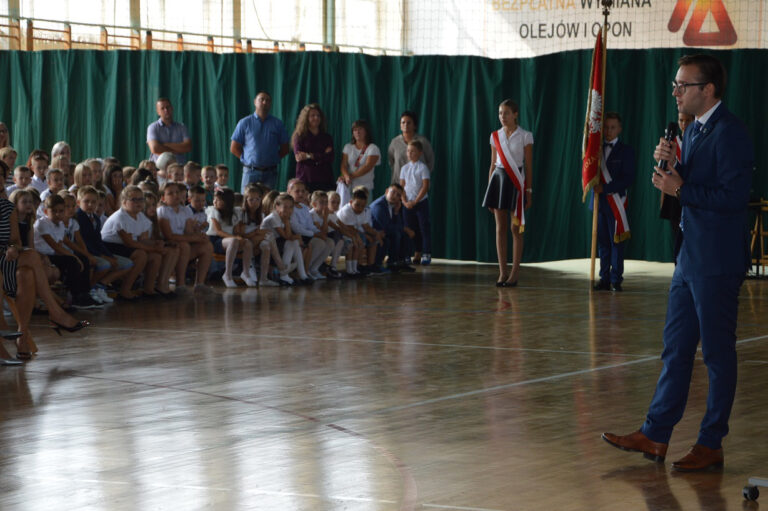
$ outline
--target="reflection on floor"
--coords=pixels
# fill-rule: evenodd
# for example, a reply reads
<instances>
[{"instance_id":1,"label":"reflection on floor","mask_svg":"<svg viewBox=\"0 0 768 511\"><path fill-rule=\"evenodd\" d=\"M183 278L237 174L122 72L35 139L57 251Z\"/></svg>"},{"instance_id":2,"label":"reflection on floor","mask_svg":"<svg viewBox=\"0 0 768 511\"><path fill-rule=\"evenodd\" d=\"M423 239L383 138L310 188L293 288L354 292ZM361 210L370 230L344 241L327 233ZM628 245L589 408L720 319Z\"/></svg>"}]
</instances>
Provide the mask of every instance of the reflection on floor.
<instances>
[{"instance_id":1,"label":"reflection on floor","mask_svg":"<svg viewBox=\"0 0 768 511\"><path fill-rule=\"evenodd\" d=\"M223 290L207 297L122 305L80 315L96 324L80 336L54 337L41 316L33 318L40 355L21 369L0 367L0 510L106 509L111 510L199 509L320 510L529 510L742 509L741 489L749 476L768 474L768 450L763 433L768 411L762 398L768 375L768 282L747 280L742 290L738 332L740 375L723 472L680 476L639 456L610 448L599 438L602 431L630 432L641 424L657 378L670 265L628 263L624 293L591 293L585 277L587 262L525 266L518 288L496 288L494 266L437 264L412 274L375 277L357 281L321 282L307 288ZM693 443L705 405L707 378L702 361L697 362L688 410L672 439L668 461L678 458Z\"/></svg>"}]
</instances>

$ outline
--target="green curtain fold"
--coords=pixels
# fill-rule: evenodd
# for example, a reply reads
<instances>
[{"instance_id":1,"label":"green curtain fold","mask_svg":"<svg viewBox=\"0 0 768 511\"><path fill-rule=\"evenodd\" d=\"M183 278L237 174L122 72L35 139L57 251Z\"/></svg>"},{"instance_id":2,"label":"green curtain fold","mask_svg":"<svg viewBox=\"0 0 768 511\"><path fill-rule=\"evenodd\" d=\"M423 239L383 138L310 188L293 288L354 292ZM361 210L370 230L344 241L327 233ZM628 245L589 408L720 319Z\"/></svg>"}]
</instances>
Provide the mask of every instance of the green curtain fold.
<instances>
[{"instance_id":1,"label":"green curtain fold","mask_svg":"<svg viewBox=\"0 0 768 511\"><path fill-rule=\"evenodd\" d=\"M437 159L430 192L434 257L486 261L495 261L493 216L480 206L488 175L490 151L488 137L498 127L497 104L508 97L520 103L520 125L534 133L534 202L527 214L524 260L530 262L589 256L592 215L581 201L580 176L582 135L592 51L574 51L528 59L493 60L476 57L384 57L331 53L217 54L190 52L72 50L35 52L0 51L0 69L10 78L0 90L0 119L7 124L21 163L33 148L49 150L57 140L69 141L75 162L88 157L113 155L132 166L148 156L145 127L156 119L155 98L166 95L174 105L176 119L186 124L194 144L190 158L205 164L225 163L231 168L230 183L238 188L241 172L239 163L229 152L229 140L237 120L253 112L253 96L262 89L273 95L273 114L282 119L290 133L302 106L313 101L323 106L335 144L337 175L342 147L349 140L351 123L360 117L369 120L384 161L375 171L376 194L382 193L392 176L385 157L390 139L399 133L399 113L406 109L415 111L420 119L418 131L431 139ZM669 225L658 218L659 194L650 184L653 148L667 123L677 117L669 85L676 71L676 59L691 49L608 50L605 109L619 111L624 120L622 138L637 151L637 178L629 194L629 217L632 234L626 253L628 258L661 261L671 260ZM725 102L747 125L757 149L753 197L767 196L764 114L762 84L766 82L766 52L759 49L715 52L730 72ZM295 173L291 154L280 163L280 187Z\"/></svg>"}]
</instances>

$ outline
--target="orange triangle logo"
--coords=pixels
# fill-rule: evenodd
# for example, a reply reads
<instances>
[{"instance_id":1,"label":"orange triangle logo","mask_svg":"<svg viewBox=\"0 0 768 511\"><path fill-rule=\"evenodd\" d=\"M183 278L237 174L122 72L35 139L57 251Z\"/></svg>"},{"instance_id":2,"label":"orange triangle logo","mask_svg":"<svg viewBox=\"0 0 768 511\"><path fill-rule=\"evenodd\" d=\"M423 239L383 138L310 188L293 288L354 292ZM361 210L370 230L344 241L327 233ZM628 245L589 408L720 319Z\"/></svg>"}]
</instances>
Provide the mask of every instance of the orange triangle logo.
<instances>
[{"instance_id":1,"label":"orange triangle logo","mask_svg":"<svg viewBox=\"0 0 768 511\"><path fill-rule=\"evenodd\" d=\"M683 43L688 46L732 46L737 40L737 35L725 7L723 0L697 0L690 19L683 36ZM694 0L678 0L668 24L668 29L673 33L679 31ZM706 17L710 12L718 28L718 32L700 32Z\"/></svg>"}]
</instances>

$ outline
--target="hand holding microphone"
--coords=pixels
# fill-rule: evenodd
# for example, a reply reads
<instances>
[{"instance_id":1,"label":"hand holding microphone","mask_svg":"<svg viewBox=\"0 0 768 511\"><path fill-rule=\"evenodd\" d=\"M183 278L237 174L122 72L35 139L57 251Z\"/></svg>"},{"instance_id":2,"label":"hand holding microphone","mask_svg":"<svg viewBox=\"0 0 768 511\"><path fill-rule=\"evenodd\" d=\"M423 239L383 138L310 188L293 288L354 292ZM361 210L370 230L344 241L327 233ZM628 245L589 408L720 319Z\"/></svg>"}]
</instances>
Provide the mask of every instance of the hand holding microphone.
<instances>
[{"instance_id":1,"label":"hand holding microphone","mask_svg":"<svg viewBox=\"0 0 768 511\"><path fill-rule=\"evenodd\" d=\"M677 126L674 122L669 124L665 132L665 137L661 138L654 152L654 159L658 160L658 165L654 169L654 173L652 177L652 183L658 189L669 195L677 195L683 183L683 181L679 174L673 169L676 162L675 145L673 142L677 132Z\"/></svg>"},{"instance_id":2,"label":"hand holding microphone","mask_svg":"<svg viewBox=\"0 0 768 511\"><path fill-rule=\"evenodd\" d=\"M667 172L668 162L672 162L673 167L676 159L674 143L672 143L676 136L677 132L677 124L674 122L670 122L665 131L665 136L661 139L654 152L654 157L658 162L657 168Z\"/></svg>"}]
</instances>

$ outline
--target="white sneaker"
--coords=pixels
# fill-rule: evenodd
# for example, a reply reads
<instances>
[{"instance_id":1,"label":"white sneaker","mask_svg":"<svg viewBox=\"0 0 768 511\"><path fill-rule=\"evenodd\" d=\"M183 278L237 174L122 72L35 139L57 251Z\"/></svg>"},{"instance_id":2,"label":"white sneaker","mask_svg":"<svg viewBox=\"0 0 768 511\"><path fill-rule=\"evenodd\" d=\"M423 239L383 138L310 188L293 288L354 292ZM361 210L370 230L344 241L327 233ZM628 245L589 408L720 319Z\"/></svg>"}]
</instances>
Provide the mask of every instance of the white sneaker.
<instances>
[{"instance_id":1,"label":"white sneaker","mask_svg":"<svg viewBox=\"0 0 768 511\"><path fill-rule=\"evenodd\" d=\"M280 280L288 284L292 284L295 282L294 281L287 273L285 274L281 273L279 279L280 277Z\"/></svg>"},{"instance_id":2,"label":"white sneaker","mask_svg":"<svg viewBox=\"0 0 768 511\"><path fill-rule=\"evenodd\" d=\"M95 288L94 288L90 290L89 295L93 301L97 303L97 304L101 304L105 303L101 298L97 289Z\"/></svg>"},{"instance_id":3,"label":"white sneaker","mask_svg":"<svg viewBox=\"0 0 768 511\"><path fill-rule=\"evenodd\" d=\"M279 287L278 283L268 279L264 279L264 280L259 281L259 286L262 287Z\"/></svg>"},{"instance_id":4,"label":"white sneaker","mask_svg":"<svg viewBox=\"0 0 768 511\"><path fill-rule=\"evenodd\" d=\"M115 300L108 296L106 289L102 288L97 288L97 290L99 297L102 301L104 303L113 303L114 301Z\"/></svg>"},{"instance_id":5,"label":"white sneaker","mask_svg":"<svg viewBox=\"0 0 768 511\"><path fill-rule=\"evenodd\" d=\"M316 272L310 272L309 276L315 280L322 280L327 278L323 275L323 274L318 271L314 271Z\"/></svg>"},{"instance_id":6,"label":"white sneaker","mask_svg":"<svg viewBox=\"0 0 768 511\"><path fill-rule=\"evenodd\" d=\"M234 288L238 287L234 280L230 277L227 277L226 275L222 275L222 280L227 288Z\"/></svg>"},{"instance_id":7,"label":"white sneaker","mask_svg":"<svg viewBox=\"0 0 768 511\"><path fill-rule=\"evenodd\" d=\"M257 281L253 279L252 278L249 274L244 271L243 271L240 276L241 279L245 282L248 287L256 287L257 285Z\"/></svg>"}]
</instances>

